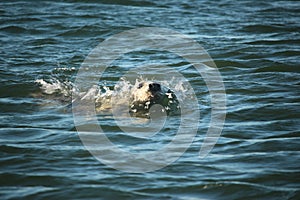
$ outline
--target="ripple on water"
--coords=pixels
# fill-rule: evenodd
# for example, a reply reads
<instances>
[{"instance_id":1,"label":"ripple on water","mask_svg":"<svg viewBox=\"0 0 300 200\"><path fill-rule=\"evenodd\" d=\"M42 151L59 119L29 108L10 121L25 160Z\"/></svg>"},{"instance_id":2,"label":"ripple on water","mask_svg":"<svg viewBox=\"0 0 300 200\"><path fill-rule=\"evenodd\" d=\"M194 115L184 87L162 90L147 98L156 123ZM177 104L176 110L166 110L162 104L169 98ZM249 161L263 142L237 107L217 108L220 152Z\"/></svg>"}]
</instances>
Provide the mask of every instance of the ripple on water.
<instances>
[{"instance_id":1,"label":"ripple on water","mask_svg":"<svg viewBox=\"0 0 300 200\"><path fill-rule=\"evenodd\" d=\"M2 199L193 199L300 199L299 180L299 129L299 88L300 84L299 67L299 6L297 1L247 1L232 2L224 0L218 1L135 1L77 1L69 0L57 2L14 1L0 2L0 39L2 43L0 54L0 182ZM132 28L149 26L169 28L187 34L197 41L210 53L223 77L227 95L227 114L226 121L222 134L212 152L204 159L199 159L198 154L202 144L209 124L211 108L209 92L204 82L191 65L181 58L153 50L128 53L118 59L105 73L104 81L98 83L109 87L114 86L122 75L129 69L156 62L183 73L192 85L197 95L201 110L201 122L198 133L188 151L171 165L158 171L142 174L128 174L110 168L99 162L84 148L76 131L70 106L60 98L62 94L71 94L69 83L73 81L79 67L90 51L103 40L117 33ZM112 116L105 113L97 116L107 135L116 145L129 151L139 152L159 148L170 141L174 133L171 125L151 139L126 135L116 124ZM42 80L53 86L48 97L35 81ZM127 162L122 157L118 163ZM122 44L118 44L118 48L123 48ZM169 75L163 69L162 74Z\"/></svg>"}]
</instances>

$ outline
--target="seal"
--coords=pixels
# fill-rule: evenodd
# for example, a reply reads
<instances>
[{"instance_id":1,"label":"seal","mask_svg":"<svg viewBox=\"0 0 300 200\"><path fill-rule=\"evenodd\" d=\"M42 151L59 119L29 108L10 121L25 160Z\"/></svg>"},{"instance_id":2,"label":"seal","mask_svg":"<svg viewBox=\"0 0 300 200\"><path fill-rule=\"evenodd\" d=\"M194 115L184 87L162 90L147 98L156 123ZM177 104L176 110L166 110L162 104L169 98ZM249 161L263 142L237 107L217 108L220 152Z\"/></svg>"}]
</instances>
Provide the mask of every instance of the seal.
<instances>
[{"instance_id":1,"label":"seal","mask_svg":"<svg viewBox=\"0 0 300 200\"><path fill-rule=\"evenodd\" d=\"M141 81L143 82L136 83L131 90L131 96L130 101L129 112L132 116L141 117L150 117L150 111L160 114L166 113L168 115L173 114L177 114L180 109L178 100L174 92L170 89L158 83L150 81ZM155 105L160 105L158 106L152 107Z\"/></svg>"}]
</instances>

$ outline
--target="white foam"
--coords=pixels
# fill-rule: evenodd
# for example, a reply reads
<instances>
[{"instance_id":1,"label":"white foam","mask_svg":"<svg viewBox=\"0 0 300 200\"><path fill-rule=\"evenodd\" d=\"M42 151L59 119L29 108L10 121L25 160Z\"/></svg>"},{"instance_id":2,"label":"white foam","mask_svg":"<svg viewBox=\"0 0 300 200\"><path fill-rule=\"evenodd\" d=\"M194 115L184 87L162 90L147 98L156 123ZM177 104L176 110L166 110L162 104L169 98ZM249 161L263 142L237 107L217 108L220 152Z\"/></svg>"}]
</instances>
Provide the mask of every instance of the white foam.
<instances>
[{"instance_id":1,"label":"white foam","mask_svg":"<svg viewBox=\"0 0 300 200\"><path fill-rule=\"evenodd\" d=\"M34 82L38 84L39 84L41 89L43 93L49 95L56 94L61 95L65 97L71 97L73 91L74 88L72 82L66 81L62 82L58 80L53 78L52 80L46 81L42 79L38 79Z\"/></svg>"},{"instance_id":2,"label":"white foam","mask_svg":"<svg viewBox=\"0 0 300 200\"><path fill-rule=\"evenodd\" d=\"M39 84L43 94L50 95L56 95L56 99L60 95L62 98L69 97L73 100L80 99L81 101L88 100L94 100L96 104L100 106L100 110L109 108L112 105L112 99L117 100L117 102L113 102L115 104L124 104L130 98L133 88L137 86L142 82L147 81L147 79L142 79L144 78L140 77L135 80L135 83L132 83L125 79L121 78L112 89L105 84L101 85L93 85L89 90L85 91L79 91L77 87L73 83L69 81L61 81L57 79L53 78L49 80L37 79L35 83ZM174 78L169 81L159 82L161 84L166 87L171 88L175 93L175 95L181 97L183 100L186 96L186 93L189 93L189 89L185 86L183 82ZM172 93L166 93L170 100L172 97Z\"/></svg>"}]
</instances>

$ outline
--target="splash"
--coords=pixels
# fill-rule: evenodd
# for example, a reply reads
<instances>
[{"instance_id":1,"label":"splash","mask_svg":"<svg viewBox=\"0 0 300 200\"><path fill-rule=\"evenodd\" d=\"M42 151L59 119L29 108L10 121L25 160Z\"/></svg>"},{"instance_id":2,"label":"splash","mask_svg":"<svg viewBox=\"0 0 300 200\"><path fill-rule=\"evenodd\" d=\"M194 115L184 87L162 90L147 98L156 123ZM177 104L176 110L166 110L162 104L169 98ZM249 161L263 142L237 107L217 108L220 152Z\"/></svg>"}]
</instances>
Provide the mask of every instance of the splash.
<instances>
[{"instance_id":1,"label":"splash","mask_svg":"<svg viewBox=\"0 0 300 200\"><path fill-rule=\"evenodd\" d=\"M42 79L39 79L34 82L38 84L39 84L42 91L44 93L48 95L56 94L60 94L64 96L69 96L70 92L70 88L71 84L66 83L58 81L59 80L51 79L54 81L50 82L46 82L46 81Z\"/></svg>"},{"instance_id":2,"label":"splash","mask_svg":"<svg viewBox=\"0 0 300 200\"><path fill-rule=\"evenodd\" d=\"M132 99L131 98L134 88L137 88L140 83L150 81L147 79L142 77L138 77L133 84L129 81L124 78L120 78L120 80L113 86L108 86L104 83L97 85L93 85L89 90L85 91L81 91L70 81L61 81L55 78L49 79L51 80L38 79L34 82L40 86L40 88L43 95L51 98L52 96L56 101L59 97L63 103L68 99L68 103L73 103L75 102L80 103L92 100L95 104L95 110L98 112L110 111L112 109L112 105L115 106L120 106L126 104L128 106L128 99ZM187 98L189 93L190 89L186 87L183 81L179 81L173 78L169 81L158 82L166 88L170 88L172 89L165 93L167 99L171 100L175 97L170 93L171 90L178 97L182 99ZM149 108L150 102L145 102L145 108ZM170 105L166 105L166 110L170 110ZM118 100L112 103L112 99L114 100ZM155 80L149 80L153 82Z\"/></svg>"}]
</instances>

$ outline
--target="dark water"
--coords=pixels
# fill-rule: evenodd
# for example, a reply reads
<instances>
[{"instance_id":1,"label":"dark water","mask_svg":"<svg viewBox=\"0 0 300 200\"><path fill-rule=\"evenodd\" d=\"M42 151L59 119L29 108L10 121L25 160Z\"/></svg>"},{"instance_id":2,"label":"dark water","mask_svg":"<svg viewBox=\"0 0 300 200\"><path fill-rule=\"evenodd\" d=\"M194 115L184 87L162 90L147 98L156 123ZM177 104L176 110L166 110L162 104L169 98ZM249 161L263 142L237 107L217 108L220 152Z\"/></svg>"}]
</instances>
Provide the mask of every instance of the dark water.
<instances>
[{"instance_id":1,"label":"dark water","mask_svg":"<svg viewBox=\"0 0 300 200\"><path fill-rule=\"evenodd\" d=\"M8 1L0 3L0 38L1 42L0 61L0 136L1 146L0 191L1 199L195 199L300 199L300 80L300 3L296 1L136 1L83 1L82 3L71 1L50 2L46 1ZM52 96L39 95L41 90L35 80L44 80L50 82L72 80L84 59L92 49L108 37L129 29L149 26L168 28L190 36L205 48L214 60L223 78L227 96L227 117L221 137L211 153L204 159L199 159L198 154L210 117L209 95L189 64L179 59L173 59L170 64L176 67L192 82L201 106L201 122L198 134L190 148L174 163L162 169L147 173L127 173L113 169L97 161L83 146L74 126L73 116L66 104ZM136 142L129 138L125 139L117 128L108 119L103 121L107 132L113 135L113 140L126 146ZM127 55L122 64L127 65L141 57L143 62L151 61L151 54L140 53ZM108 85L113 85L122 74L122 69L112 68L106 80ZM170 62L162 53L153 57L163 62ZM157 141L165 140L162 136Z\"/></svg>"}]
</instances>

